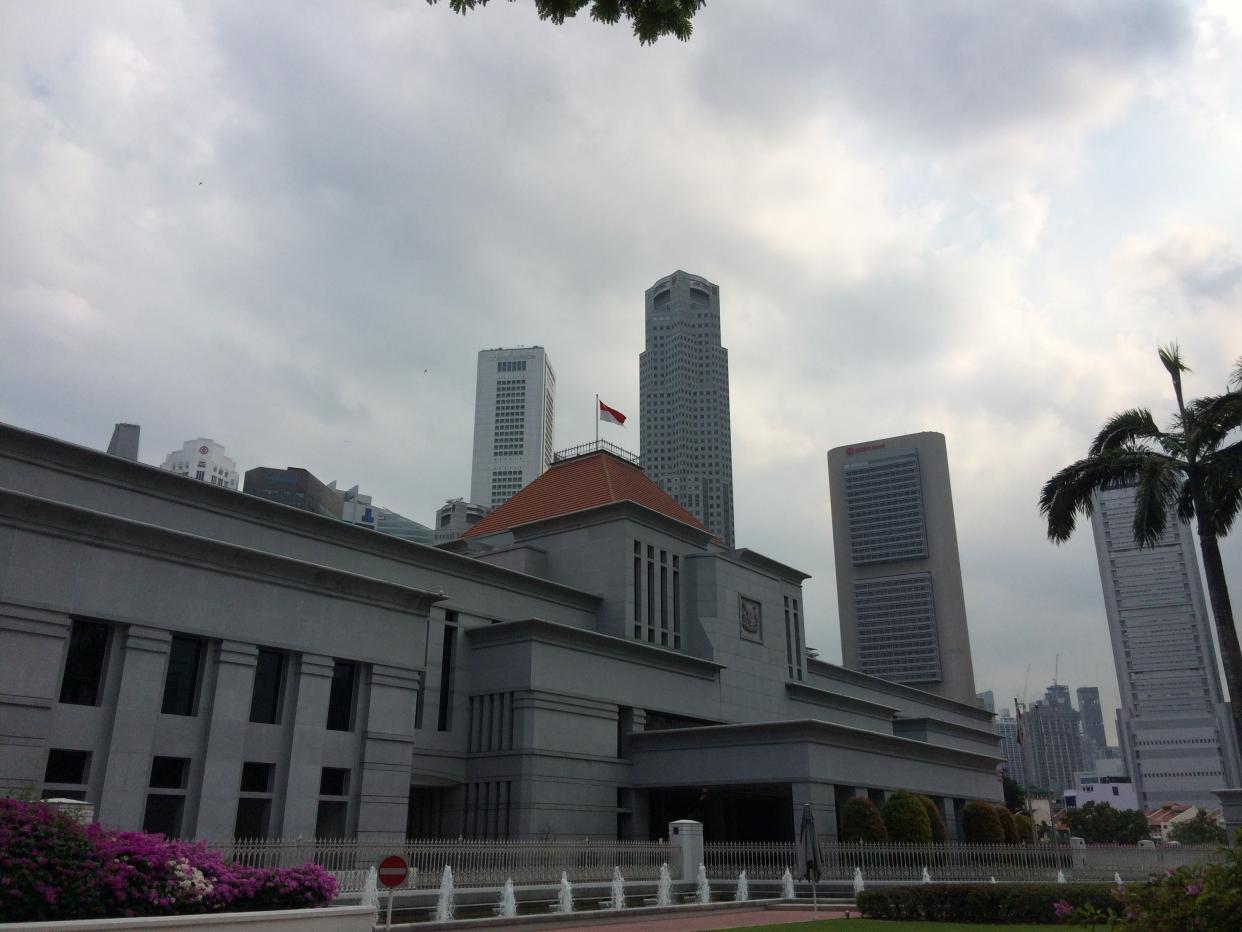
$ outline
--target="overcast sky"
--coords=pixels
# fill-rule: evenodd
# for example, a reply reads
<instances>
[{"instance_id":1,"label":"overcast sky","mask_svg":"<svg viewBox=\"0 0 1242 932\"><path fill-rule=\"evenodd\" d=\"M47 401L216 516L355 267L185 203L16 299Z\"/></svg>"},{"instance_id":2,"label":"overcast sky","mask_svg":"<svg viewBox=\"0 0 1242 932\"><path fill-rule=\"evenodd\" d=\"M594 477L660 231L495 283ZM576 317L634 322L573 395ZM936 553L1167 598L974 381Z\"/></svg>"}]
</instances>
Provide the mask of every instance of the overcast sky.
<instances>
[{"instance_id":1,"label":"overcast sky","mask_svg":"<svg viewBox=\"0 0 1242 932\"><path fill-rule=\"evenodd\" d=\"M1004 699L1043 692L1059 652L1061 683L1101 686L1107 710L1118 696L1089 525L1066 547L1046 543L1035 503L1043 480L1079 455L1109 413L1142 404L1164 421L1173 401L1154 348L1177 338L1192 366L1190 394L1221 391L1242 335L1242 3L1054 0L1035 3L708 0L690 42L640 47L624 26L540 23L527 0L455 17L444 3L2 2L0 21L0 421L102 449L117 420L142 424L142 460L153 464L196 435L223 442L240 467L302 465L427 524L445 498L469 495L475 355L482 347L543 344L558 374L557 446L591 439L594 393L632 418L605 435L636 451L644 288L678 267L720 284L723 340L730 353L737 542L807 571L808 640L829 660L840 660L825 456L836 445L927 429L947 435L977 684ZM1225 552L1235 602L1242 601L1242 531Z\"/></svg>"}]
</instances>

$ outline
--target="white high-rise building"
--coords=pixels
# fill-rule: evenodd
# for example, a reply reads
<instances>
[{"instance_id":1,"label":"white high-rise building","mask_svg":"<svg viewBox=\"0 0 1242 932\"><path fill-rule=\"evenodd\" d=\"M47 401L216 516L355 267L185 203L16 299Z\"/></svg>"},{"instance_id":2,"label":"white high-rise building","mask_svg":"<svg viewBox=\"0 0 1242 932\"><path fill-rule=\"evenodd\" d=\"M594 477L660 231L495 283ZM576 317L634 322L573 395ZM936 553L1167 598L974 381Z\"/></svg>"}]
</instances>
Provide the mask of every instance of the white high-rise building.
<instances>
[{"instance_id":1,"label":"white high-rise building","mask_svg":"<svg viewBox=\"0 0 1242 932\"><path fill-rule=\"evenodd\" d=\"M478 357L472 475L470 501L488 508L497 507L545 471L553 458L554 442L555 375L543 348L535 347L482 350Z\"/></svg>"},{"instance_id":2,"label":"white high-rise building","mask_svg":"<svg viewBox=\"0 0 1242 932\"><path fill-rule=\"evenodd\" d=\"M645 474L732 549L734 542L734 528L728 352L721 344L719 287L700 277L679 270L655 283L645 294L645 351L640 354L640 461Z\"/></svg>"},{"instance_id":3,"label":"white high-rise building","mask_svg":"<svg viewBox=\"0 0 1242 932\"><path fill-rule=\"evenodd\" d=\"M234 460L226 455L224 446L209 438L199 438L184 442L181 450L170 452L160 467L182 476L235 490L238 486L238 472Z\"/></svg>"},{"instance_id":4,"label":"white high-rise building","mask_svg":"<svg viewBox=\"0 0 1242 932\"><path fill-rule=\"evenodd\" d=\"M1092 523L1122 706L1118 713L1118 738L1141 805L1148 810L1169 802L1218 805L1213 789L1239 784L1238 756L1229 709L1223 698L1192 531L1170 508L1165 532L1155 547L1141 549L1134 540L1135 488L1121 488L1098 493Z\"/></svg>"}]
</instances>

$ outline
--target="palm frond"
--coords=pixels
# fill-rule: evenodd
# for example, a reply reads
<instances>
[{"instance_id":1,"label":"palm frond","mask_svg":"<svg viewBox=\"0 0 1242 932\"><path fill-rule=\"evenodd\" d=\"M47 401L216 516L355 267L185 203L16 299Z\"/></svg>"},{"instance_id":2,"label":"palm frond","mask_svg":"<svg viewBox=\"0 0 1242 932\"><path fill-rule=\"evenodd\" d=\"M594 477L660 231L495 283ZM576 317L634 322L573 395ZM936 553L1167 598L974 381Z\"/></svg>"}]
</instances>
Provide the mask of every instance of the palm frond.
<instances>
[{"instance_id":1,"label":"palm frond","mask_svg":"<svg viewBox=\"0 0 1242 932\"><path fill-rule=\"evenodd\" d=\"M1242 430L1242 391L1233 391L1193 400L1188 407L1189 434L1193 435L1196 457L1208 456L1235 431Z\"/></svg>"},{"instance_id":2,"label":"palm frond","mask_svg":"<svg viewBox=\"0 0 1242 932\"><path fill-rule=\"evenodd\" d=\"M1160 360L1175 382L1180 382L1180 373L1192 371L1181 361L1180 348L1177 342L1173 341L1165 346L1158 347L1158 353Z\"/></svg>"},{"instance_id":3,"label":"palm frond","mask_svg":"<svg viewBox=\"0 0 1242 932\"><path fill-rule=\"evenodd\" d=\"M1133 523L1134 538L1140 547L1153 547L1157 545L1167 526L1169 507L1178 502L1183 483L1183 474L1180 468L1173 468L1168 462L1155 458L1148 458L1143 463L1139 473L1135 497L1135 513Z\"/></svg>"},{"instance_id":4,"label":"palm frond","mask_svg":"<svg viewBox=\"0 0 1242 932\"><path fill-rule=\"evenodd\" d=\"M1058 544L1067 540L1073 535L1079 515L1089 519L1094 511L1094 495L1096 491L1127 486L1138 482L1147 461L1155 459L1172 469L1181 469L1181 462L1156 452L1128 448L1119 450L1110 450L1078 461L1062 469L1043 485L1039 500L1039 511L1047 522L1047 537Z\"/></svg>"},{"instance_id":5,"label":"palm frond","mask_svg":"<svg viewBox=\"0 0 1242 932\"><path fill-rule=\"evenodd\" d=\"M1236 391L1242 392L1242 356L1240 356L1236 362L1228 380L1228 384Z\"/></svg>"},{"instance_id":6,"label":"palm frond","mask_svg":"<svg viewBox=\"0 0 1242 932\"><path fill-rule=\"evenodd\" d=\"M1200 487L1208 514L1199 516L1201 521L1214 536L1222 537L1228 534L1242 507L1242 439L1218 450L1199 464Z\"/></svg>"},{"instance_id":7,"label":"palm frond","mask_svg":"<svg viewBox=\"0 0 1242 932\"><path fill-rule=\"evenodd\" d=\"M1152 440L1159 442L1163 435L1156 424L1149 409L1128 409L1113 415L1099 432L1090 445L1089 456L1097 456L1107 451L1114 451Z\"/></svg>"}]
</instances>

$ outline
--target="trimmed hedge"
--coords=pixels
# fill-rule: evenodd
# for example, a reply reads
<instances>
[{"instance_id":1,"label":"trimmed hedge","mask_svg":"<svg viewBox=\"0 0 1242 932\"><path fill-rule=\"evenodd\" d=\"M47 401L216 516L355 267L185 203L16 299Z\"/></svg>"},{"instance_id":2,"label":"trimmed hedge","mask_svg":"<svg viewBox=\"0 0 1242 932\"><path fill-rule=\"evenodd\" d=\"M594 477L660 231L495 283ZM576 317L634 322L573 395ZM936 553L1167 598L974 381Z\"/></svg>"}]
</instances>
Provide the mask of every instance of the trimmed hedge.
<instances>
[{"instance_id":1,"label":"trimmed hedge","mask_svg":"<svg viewBox=\"0 0 1242 932\"><path fill-rule=\"evenodd\" d=\"M931 839L933 844L943 844L947 842L947 828L941 811L930 797L921 795L916 798L921 802L927 812L931 829Z\"/></svg>"},{"instance_id":2,"label":"trimmed hedge","mask_svg":"<svg viewBox=\"0 0 1242 932\"><path fill-rule=\"evenodd\" d=\"M866 889L857 896L857 906L864 917L877 919L909 921L944 921L990 923L1054 923L1059 921L1053 904L1064 901L1076 910L1083 906L1094 907L1102 913L1118 909L1118 889L1109 883L1051 883L1029 884L955 883L951 884L924 884Z\"/></svg>"},{"instance_id":3,"label":"trimmed hedge","mask_svg":"<svg viewBox=\"0 0 1242 932\"><path fill-rule=\"evenodd\" d=\"M882 815L891 843L906 843L929 844L932 840L932 830L929 816L920 799L907 791L896 791L886 800L882 809Z\"/></svg>"},{"instance_id":4,"label":"trimmed hedge","mask_svg":"<svg viewBox=\"0 0 1242 932\"><path fill-rule=\"evenodd\" d=\"M840 838L844 842L858 842L879 843L888 842L888 832L879 810L867 797L857 796L848 799L842 810Z\"/></svg>"}]
</instances>

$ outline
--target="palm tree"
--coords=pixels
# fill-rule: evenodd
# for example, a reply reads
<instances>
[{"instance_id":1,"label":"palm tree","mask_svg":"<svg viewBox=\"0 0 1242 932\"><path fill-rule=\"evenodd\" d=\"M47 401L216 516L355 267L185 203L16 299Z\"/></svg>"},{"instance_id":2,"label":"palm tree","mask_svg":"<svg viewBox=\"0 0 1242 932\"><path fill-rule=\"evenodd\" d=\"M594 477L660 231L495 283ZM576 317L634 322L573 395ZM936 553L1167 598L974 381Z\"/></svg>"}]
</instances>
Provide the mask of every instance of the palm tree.
<instances>
[{"instance_id":1,"label":"palm tree","mask_svg":"<svg viewBox=\"0 0 1242 932\"><path fill-rule=\"evenodd\" d=\"M1140 547L1155 547L1164 531L1170 509L1175 506L1178 520L1188 522L1195 518L1210 602L1215 621L1238 744L1242 748L1242 658L1219 546L1242 506L1242 441L1236 432L1242 429L1242 356L1238 359L1225 393L1184 403L1181 374L1189 372L1175 343L1159 349L1159 357L1171 378L1178 408L1170 429L1160 431L1148 409L1132 409L1113 415L1096 436L1086 457L1064 468L1044 484L1039 501L1040 513L1046 518L1048 538L1057 543L1065 542L1073 534L1078 516L1091 517L1096 491L1133 486L1137 489L1133 533Z\"/></svg>"}]
</instances>

